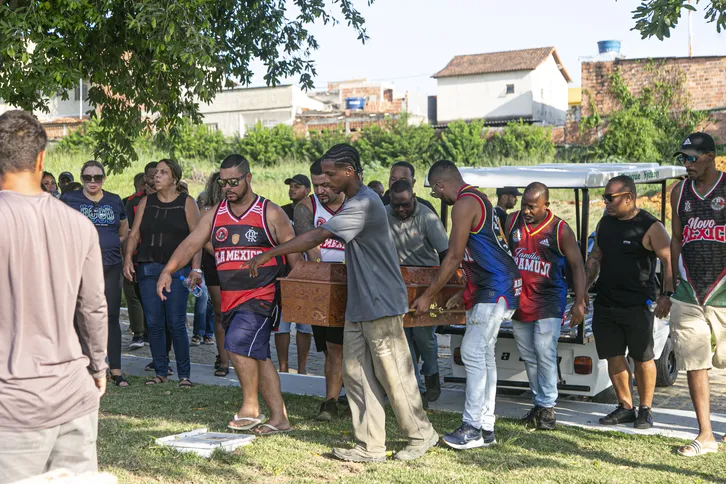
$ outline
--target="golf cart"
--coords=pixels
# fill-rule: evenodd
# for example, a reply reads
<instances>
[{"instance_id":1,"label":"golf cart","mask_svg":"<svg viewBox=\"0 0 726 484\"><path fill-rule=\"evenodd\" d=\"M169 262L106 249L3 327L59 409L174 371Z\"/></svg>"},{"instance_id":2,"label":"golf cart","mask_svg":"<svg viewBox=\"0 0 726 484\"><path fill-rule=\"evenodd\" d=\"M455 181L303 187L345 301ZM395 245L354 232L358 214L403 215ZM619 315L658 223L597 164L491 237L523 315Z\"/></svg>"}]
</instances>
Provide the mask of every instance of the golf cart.
<instances>
[{"instance_id":1,"label":"golf cart","mask_svg":"<svg viewBox=\"0 0 726 484\"><path fill-rule=\"evenodd\" d=\"M604 188L610 179L619 175L628 175L638 184L661 184L661 203L660 220L665 223L666 184L686 176L684 168L677 166L662 166L652 163L615 164L598 163L594 164L543 164L535 166L514 166L483 168L462 168L460 171L466 183L484 189L496 189L504 186L522 188L536 181L544 183L551 189L573 189L574 193L576 226L573 227L584 260L592 247L594 238L589 225L590 189ZM617 401L607 371L607 361L598 359L592 330L592 306L584 323L573 329L569 329L569 318L564 322L558 346L558 389L561 395L574 395L590 397L595 401L609 403ZM496 349L499 388L525 391L529 385L524 365L514 340L511 321L502 324ZM673 385L677 377L676 358L669 332L669 322L656 318L654 325L654 348L657 371L657 386L665 387ZM446 377L445 381L464 382L466 376L459 349L466 326L441 326L438 333L451 335L451 359L452 377ZM442 221L447 225L448 207L442 203L441 212ZM574 298L571 292L568 296L568 312Z\"/></svg>"}]
</instances>

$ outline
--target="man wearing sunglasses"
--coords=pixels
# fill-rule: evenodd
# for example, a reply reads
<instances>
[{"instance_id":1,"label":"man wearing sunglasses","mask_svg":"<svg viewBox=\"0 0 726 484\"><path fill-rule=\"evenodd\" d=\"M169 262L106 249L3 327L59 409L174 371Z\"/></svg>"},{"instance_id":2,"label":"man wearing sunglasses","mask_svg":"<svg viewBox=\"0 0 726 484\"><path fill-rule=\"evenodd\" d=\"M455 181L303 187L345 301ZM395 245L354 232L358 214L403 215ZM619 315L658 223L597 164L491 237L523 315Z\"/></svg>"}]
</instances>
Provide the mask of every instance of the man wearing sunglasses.
<instances>
[{"instance_id":1,"label":"man wearing sunglasses","mask_svg":"<svg viewBox=\"0 0 726 484\"><path fill-rule=\"evenodd\" d=\"M689 457L718 451L710 421L710 386L708 372L712 367L726 368L726 287L724 283L726 262L726 182L723 172L717 170L715 163L715 144L713 138L705 133L698 132L688 136L675 156L686 169L689 178L681 182L671 191L672 221L672 259L674 279L680 277L673 303L671 323L680 370L686 370L690 394L699 424L699 434L691 443L679 449L678 454ZM712 357L711 336L715 339L715 351ZM726 435L721 441L726 442Z\"/></svg>"},{"instance_id":2,"label":"man wearing sunglasses","mask_svg":"<svg viewBox=\"0 0 726 484\"><path fill-rule=\"evenodd\" d=\"M597 294L594 306L592 326L599 358L608 360L608 372L619 402L615 410L599 420L602 425L633 423L635 428L646 429L653 426L653 418L651 409L656 377L653 331L654 317L665 318L670 310L673 287L671 272L670 239L663 225L651 214L636 206L636 187L632 178L622 175L613 178L608 182L603 197L606 207L606 214L598 224L594 246L586 265L587 289L597 280ZM634 360L640 405L636 415L630 388L630 371L625 357L626 353ZM660 260L664 273L663 290L659 291L655 277L656 258ZM647 303L658 298L654 313Z\"/></svg>"}]
</instances>

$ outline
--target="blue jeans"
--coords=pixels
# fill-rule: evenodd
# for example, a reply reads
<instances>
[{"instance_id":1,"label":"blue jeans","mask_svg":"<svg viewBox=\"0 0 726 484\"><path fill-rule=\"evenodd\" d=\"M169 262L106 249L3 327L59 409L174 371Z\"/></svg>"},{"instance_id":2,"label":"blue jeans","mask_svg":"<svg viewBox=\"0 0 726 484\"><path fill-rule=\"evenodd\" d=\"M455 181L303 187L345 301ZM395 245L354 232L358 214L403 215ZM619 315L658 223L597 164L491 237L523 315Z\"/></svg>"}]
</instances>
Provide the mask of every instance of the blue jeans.
<instances>
[{"instance_id":1,"label":"blue jeans","mask_svg":"<svg viewBox=\"0 0 726 484\"><path fill-rule=\"evenodd\" d=\"M164 264L154 263L142 263L138 265L137 274L142 302L149 332L149 342L155 368L156 375L163 378L167 377L168 365L166 351L166 334L165 327L168 327L171 337L178 368L178 375L180 379L190 377L190 352L188 335L186 325L186 309L189 292L180 280L181 276L188 277L190 270L188 266L172 274L171 293L166 293L167 301L162 301L158 296L156 290L158 278L164 268Z\"/></svg>"},{"instance_id":2,"label":"blue jeans","mask_svg":"<svg viewBox=\"0 0 726 484\"><path fill-rule=\"evenodd\" d=\"M439 373L438 362L438 344L435 332L436 326L424 326L420 327L404 328L414 366L414 371L421 394L426 391L425 381L421 376L421 372L425 376L430 376ZM419 367L418 360L419 355L423 361L422 369ZM415 353L418 349L418 355Z\"/></svg>"},{"instance_id":3,"label":"blue jeans","mask_svg":"<svg viewBox=\"0 0 726 484\"><path fill-rule=\"evenodd\" d=\"M562 318L548 318L530 322L512 321L515 339L520 355L524 362L533 398L533 404L546 408L554 408L558 396L557 386L558 380L557 346L561 331L562 323Z\"/></svg>"},{"instance_id":4,"label":"blue jeans","mask_svg":"<svg viewBox=\"0 0 726 484\"><path fill-rule=\"evenodd\" d=\"M466 313L466 328L461 347L461 355L466 373L466 395L463 422L479 429L494 431L495 414L494 416L497 378L495 347L498 334L502 321L509 319L514 311L507 309L506 301L501 297L497 303L483 303L477 304Z\"/></svg>"},{"instance_id":5,"label":"blue jeans","mask_svg":"<svg viewBox=\"0 0 726 484\"><path fill-rule=\"evenodd\" d=\"M214 316L213 307L210 301L208 289L204 281L203 280L201 286L202 290L202 294L200 297L196 298L194 312L194 322L193 331L194 335L201 337L214 338Z\"/></svg>"}]
</instances>

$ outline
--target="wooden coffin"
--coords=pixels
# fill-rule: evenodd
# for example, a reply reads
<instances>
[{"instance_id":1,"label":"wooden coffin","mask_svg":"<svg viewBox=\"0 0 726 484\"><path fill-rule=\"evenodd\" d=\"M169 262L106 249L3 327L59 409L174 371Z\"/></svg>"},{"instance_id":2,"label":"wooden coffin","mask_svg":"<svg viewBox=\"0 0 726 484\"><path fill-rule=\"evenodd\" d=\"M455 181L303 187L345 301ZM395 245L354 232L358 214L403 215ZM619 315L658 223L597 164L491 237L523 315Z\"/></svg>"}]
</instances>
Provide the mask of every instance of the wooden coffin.
<instances>
[{"instance_id":1,"label":"wooden coffin","mask_svg":"<svg viewBox=\"0 0 726 484\"><path fill-rule=\"evenodd\" d=\"M313 262L304 261L297 264L287 277L280 279L281 287L282 316L285 321L322 326L344 326L347 295L347 273L345 264ZM465 312L461 309L449 310L443 309L449 298L464 288L463 271L459 270L437 295L434 301L436 305L429 313L421 316L414 316L412 312L404 316L404 327L461 324L465 324ZM427 289L438 273L438 267L400 267L407 289L409 305Z\"/></svg>"}]
</instances>

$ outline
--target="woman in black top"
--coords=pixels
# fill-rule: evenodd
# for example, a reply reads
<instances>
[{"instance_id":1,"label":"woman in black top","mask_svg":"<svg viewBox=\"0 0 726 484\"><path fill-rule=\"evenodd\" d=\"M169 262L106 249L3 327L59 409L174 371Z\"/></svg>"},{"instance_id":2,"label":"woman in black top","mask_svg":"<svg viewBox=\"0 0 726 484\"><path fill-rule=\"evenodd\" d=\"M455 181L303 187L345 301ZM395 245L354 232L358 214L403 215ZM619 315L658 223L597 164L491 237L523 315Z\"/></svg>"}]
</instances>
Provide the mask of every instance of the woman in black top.
<instances>
[{"instance_id":1,"label":"woman in black top","mask_svg":"<svg viewBox=\"0 0 726 484\"><path fill-rule=\"evenodd\" d=\"M137 275L145 315L149 332L149 340L156 376L146 384L164 383L168 379L167 368L165 324L170 329L181 387L191 387L190 372L189 342L186 325L186 311L188 292L180 280L183 275L191 285L201 283L200 253L195 256L191 265L173 273L171 292L166 294L166 300L162 301L156 294L157 279L174 251L196 226L200 217L198 208L193 198L179 191L178 187L182 174L181 168L175 161L166 159L159 162L154 180L156 193L144 197L139 204L125 251L124 276L131 281ZM138 245L138 277L131 258Z\"/></svg>"}]
</instances>

